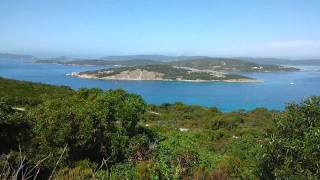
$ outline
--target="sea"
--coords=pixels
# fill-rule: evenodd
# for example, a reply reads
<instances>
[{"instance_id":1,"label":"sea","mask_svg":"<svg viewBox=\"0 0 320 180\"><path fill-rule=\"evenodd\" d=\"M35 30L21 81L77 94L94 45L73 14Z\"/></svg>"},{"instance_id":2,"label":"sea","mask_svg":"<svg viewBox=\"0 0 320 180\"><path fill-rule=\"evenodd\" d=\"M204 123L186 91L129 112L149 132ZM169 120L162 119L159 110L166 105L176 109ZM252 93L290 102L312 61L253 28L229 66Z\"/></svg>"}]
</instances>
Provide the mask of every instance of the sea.
<instances>
[{"instance_id":1,"label":"sea","mask_svg":"<svg viewBox=\"0 0 320 180\"><path fill-rule=\"evenodd\" d=\"M286 72L242 73L244 75L264 81L261 83L236 83L214 82L190 82L168 81L128 81L106 80L82 79L75 77L67 76L68 73L82 71L95 70L104 67L94 66L76 66L53 64L38 64L17 60L8 59L6 60L2 59L0 62L0 77L44 83L54 85L62 85L69 86L74 89L85 88L100 88L105 90L112 89L124 89L131 93L135 93L141 95L147 103L159 105L158 104L180 102L190 105L198 105L208 107L216 107L225 112L244 110L249 111L259 107L263 107L272 110L283 110L287 103L295 102L299 103L311 96L320 95L320 66L295 66L302 70L298 72Z\"/></svg>"}]
</instances>

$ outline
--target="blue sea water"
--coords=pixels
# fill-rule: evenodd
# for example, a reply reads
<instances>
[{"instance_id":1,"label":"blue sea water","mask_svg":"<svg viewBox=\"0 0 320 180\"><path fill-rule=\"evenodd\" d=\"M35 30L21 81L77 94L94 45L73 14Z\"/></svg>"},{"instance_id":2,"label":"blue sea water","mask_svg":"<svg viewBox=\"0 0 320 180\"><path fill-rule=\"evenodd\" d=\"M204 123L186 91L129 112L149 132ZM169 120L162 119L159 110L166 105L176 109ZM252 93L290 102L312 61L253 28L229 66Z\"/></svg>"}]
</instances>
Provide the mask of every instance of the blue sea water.
<instances>
[{"instance_id":1,"label":"blue sea water","mask_svg":"<svg viewBox=\"0 0 320 180\"><path fill-rule=\"evenodd\" d=\"M112 89L121 88L133 93L139 94L144 98L146 102L154 104L181 102L188 104L200 105L208 107L217 107L223 111L232 111L241 109L250 110L260 107L265 107L269 109L284 110L286 103L294 101L299 102L308 97L314 95L320 95L320 67L301 67L304 71L296 72L266 73L244 73L244 75L265 81L262 83L234 83L212 82L194 82L140 81L113 81L81 79L74 77L66 76L67 73L97 69L101 67L89 66L69 66L53 64L34 64L11 60L0 60L0 76L13 79L39 82L56 85L66 85L76 89L83 87L96 87L104 89Z\"/></svg>"}]
</instances>

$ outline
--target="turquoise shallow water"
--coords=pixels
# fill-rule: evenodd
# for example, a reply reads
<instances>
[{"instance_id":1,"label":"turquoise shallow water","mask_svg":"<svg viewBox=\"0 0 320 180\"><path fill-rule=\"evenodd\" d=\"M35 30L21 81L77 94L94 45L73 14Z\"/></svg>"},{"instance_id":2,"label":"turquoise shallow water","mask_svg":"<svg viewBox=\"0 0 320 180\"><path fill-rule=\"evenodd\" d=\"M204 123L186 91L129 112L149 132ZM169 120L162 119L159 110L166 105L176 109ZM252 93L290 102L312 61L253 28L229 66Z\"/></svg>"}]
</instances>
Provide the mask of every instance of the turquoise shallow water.
<instances>
[{"instance_id":1,"label":"turquoise shallow water","mask_svg":"<svg viewBox=\"0 0 320 180\"><path fill-rule=\"evenodd\" d=\"M199 83L185 82L146 81L113 81L95 80L81 79L65 75L71 72L97 69L98 67L91 67L69 66L49 64L37 64L25 63L17 61L10 61L0 60L0 76L8 78L59 85L66 85L76 89L83 87L97 87L105 89L111 89L122 88L130 92L139 94L149 103L157 104L166 103L171 103L179 101L188 104L193 104L211 107L217 107L223 111L231 111L240 109L251 110L257 107L265 107L269 109L283 110L285 106L286 102L290 102L295 101L300 102L305 98L312 95L320 95L320 67L301 67L306 70L299 72L275 73L247 73L244 75L259 79L264 80L264 83L221 83L203 82Z\"/></svg>"}]
</instances>

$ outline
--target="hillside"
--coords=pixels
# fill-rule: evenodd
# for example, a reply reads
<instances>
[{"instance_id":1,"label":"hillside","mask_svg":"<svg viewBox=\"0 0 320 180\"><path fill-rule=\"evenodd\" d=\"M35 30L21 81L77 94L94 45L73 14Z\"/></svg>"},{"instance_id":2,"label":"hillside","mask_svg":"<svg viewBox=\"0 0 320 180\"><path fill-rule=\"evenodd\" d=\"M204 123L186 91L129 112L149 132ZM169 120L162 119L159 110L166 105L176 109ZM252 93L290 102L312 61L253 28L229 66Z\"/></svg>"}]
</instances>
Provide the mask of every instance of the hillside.
<instances>
[{"instance_id":1,"label":"hillside","mask_svg":"<svg viewBox=\"0 0 320 180\"><path fill-rule=\"evenodd\" d=\"M121 90L83 89L74 91L69 88L7 79L0 79L1 86L0 93L0 127L1 131L0 162L0 179L14 179L19 171L19 175L25 173L32 179L76 179L319 179L319 133L320 124L319 119L320 97L307 98L302 104L290 103L283 112L271 111L264 108L258 108L249 112L241 110L233 112L225 113L214 107L208 108L180 103L156 105L146 104L141 96ZM27 99L28 108L18 108L24 104L13 104L7 99L15 99L20 102Z\"/></svg>"},{"instance_id":2,"label":"hillside","mask_svg":"<svg viewBox=\"0 0 320 180\"><path fill-rule=\"evenodd\" d=\"M0 97L8 102L13 105L23 105L21 106L30 105L34 105L40 103L43 99L44 98L49 96L52 97L56 98L64 96L70 95L74 92L69 87L63 86L55 86L39 83L33 83L25 81L13 80L0 77Z\"/></svg>"},{"instance_id":3,"label":"hillside","mask_svg":"<svg viewBox=\"0 0 320 180\"><path fill-rule=\"evenodd\" d=\"M147 65L145 66L123 67L118 68L100 69L102 70L75 73L70 74L82 78L104 79L107 80L167 80L190 81L223 81L238 82L236 81L245 82L257 82L250 78L244 76L231 74L226 73L217 71L209 70L202 70L190 68L184 68L168 65Z\"/></svg>"}]
</instances>

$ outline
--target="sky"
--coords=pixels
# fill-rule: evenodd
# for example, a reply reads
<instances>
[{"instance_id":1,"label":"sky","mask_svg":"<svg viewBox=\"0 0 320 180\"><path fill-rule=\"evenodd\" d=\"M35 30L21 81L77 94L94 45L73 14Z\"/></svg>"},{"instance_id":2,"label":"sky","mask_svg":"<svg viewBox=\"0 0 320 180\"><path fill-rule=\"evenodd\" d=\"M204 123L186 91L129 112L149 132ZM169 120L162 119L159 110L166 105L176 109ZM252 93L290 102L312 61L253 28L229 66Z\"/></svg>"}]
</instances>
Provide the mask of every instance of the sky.
<instances>
[{"instance_id":1,"label":"sky","mask_svg":"<svg viewBox=\"0 0 320 180\"><path fill-rule=\"evenodd\" d=\"M86 57L96 57L110 55L149 54L180 55L202 55L226 57L240 57L238 56L293 58L320 58L320 0L75 0L54 0L50 1L40 0L0 0L0 52L7 53L29 54L44 57L61 56Z\"/></svg>"}]
</instances>

